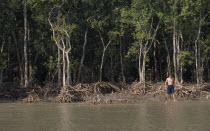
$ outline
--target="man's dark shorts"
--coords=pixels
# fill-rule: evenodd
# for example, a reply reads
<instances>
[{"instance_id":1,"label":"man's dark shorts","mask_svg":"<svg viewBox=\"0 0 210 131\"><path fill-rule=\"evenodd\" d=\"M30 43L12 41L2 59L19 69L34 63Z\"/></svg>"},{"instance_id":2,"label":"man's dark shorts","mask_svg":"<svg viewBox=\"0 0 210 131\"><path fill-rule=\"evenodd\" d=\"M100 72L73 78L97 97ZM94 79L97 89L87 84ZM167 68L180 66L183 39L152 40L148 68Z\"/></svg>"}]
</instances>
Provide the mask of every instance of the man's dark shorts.
<instances>
[{"instance_id":1,"label":"man's dark shorts","mask_svg":"<svg viewBox=\"0 0 210 131\"><path fill-rule=\"evenodd\" d=\"M168 85L167 92L169 94L173 94L174 92L174 86L172 85Z\"/></svg>"}]
</instances>

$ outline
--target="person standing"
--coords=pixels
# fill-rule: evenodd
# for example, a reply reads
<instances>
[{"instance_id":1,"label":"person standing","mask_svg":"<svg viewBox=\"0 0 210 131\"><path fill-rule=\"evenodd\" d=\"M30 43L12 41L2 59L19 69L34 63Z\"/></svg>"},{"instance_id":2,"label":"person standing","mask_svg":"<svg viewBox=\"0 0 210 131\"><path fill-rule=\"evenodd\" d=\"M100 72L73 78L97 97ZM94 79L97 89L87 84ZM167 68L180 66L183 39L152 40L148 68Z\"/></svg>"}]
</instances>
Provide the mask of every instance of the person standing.
<instances>
[{"instance_id":1,"label":"person standing","mask_svg":"<svg viewBox=\"0 0 210 131\"><path fill-rule=\"evenodd\" d=\"M174 87L175 85L173 76L170 74L168 78L166 79L165 84L165 88L167 89L168 97L169 100L173 98L174 101L176 101L174 91Z\"/></svg>"}]
</instances>

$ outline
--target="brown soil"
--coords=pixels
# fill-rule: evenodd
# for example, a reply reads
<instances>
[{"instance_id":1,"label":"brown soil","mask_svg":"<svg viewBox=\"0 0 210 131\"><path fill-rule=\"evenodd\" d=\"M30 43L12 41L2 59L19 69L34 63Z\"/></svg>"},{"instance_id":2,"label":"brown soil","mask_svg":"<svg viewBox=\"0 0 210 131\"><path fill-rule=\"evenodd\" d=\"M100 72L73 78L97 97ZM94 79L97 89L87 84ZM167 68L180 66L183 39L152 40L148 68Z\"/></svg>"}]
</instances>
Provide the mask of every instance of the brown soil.
<instances>
[{"instance_id":1,"label":"brown soil","mask_svg":"<svg viewBox=\"0 0 210 131\"><path fill-rule=\"evenodd\" d=\"M43 86L36 86L28 88L23 88L17 84L11 83L5 83L0 86L0 103L5 101L30 103L35 102L50 102L73 103L79 103L77 102L96 104L102 104L125 103L138 103L147 102L162 101L166 101L167 97L166 90L163 83L154 83L156 84L146 83L144 84L136 82L127 85L120 83L96 82L98 83L84 84L78 84L74 86L70 86L65 88L61 88L52 83L48 83ZM175 93L177 100L204 100L210 98L210 83L206 83L198 86L197 85L191 84L176 85L175 89Z\"/></svg>"}]
</instances>

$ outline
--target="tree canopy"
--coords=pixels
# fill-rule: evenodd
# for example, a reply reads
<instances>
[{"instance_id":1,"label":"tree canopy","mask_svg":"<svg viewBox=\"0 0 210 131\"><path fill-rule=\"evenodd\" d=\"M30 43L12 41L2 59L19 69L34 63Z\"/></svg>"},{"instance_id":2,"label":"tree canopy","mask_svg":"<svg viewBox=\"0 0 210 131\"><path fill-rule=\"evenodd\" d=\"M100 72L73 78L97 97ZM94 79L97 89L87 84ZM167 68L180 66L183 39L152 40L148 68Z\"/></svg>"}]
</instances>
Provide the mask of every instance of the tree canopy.
<instances>
[{"instance_id":1,"label":"tree canopy","mask_svg":"<svg viewBox=\"0 0 210 131\"><path fill-rule=\"evenodd\" d=\"M205 81L210 81L210 0L174 0L170 1L166 0L88 0L7 0L0 0L0 72L1 82L13 82L21 84L25 79L21 76L25 73L24 68L24 61L28 60L27 71L30 85L37 84L43 84L47 82L52 82L57 83L61 79L67 79L63 84L76 84L80 82L87 83L100 81L127 82L138 81L142 82L153 81L163 81L171 73L175 74L178 83L189 82L196 82L199 84ZM24 38L27 34L27 52L24 51ZM26 2L27 19L24 15L24 3ZM24 21L25 17L27 21L27 31L24 27ZM63 72L63 77L60 79L61 74L58 72ZM28 53L26 60L24 54ZM61 54L63 50L65 55Z\"/></svg>"}]
</instances>

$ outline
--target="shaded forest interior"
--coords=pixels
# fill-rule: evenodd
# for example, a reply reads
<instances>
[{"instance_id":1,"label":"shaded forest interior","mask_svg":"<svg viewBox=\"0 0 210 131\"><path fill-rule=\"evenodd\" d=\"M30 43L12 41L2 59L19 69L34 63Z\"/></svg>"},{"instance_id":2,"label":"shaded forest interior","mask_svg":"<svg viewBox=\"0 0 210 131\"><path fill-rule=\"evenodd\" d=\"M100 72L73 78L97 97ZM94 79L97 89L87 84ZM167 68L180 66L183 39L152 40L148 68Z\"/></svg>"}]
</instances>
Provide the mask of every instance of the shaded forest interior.
<instances>
[{"instance_id":1,"label":"shaded forest interior","mask_svg":"<svg viewBox=\"0 0 210 131\"><path fill-rule=\"evenodd\" d=\"M146 82L155 83L164 81L169 74L174 74L176 84L180 85L190 83L199 85L210 81L210 0L149 0L151 1L138 0L69 0L0 0L0 83L2 88L6 85L10 87L17 86L28 88L23 90L34 89L38 86L45 87L49 82L60 89L61 101L65 95L65 100L70 101L72 89L69 87L76 87L79 83L94 84L99 83L103 85L107 82L106 88L111 83L123 83L122 85L128 83L137 82L144 87Z\"/></svg>"}]
</instances>

